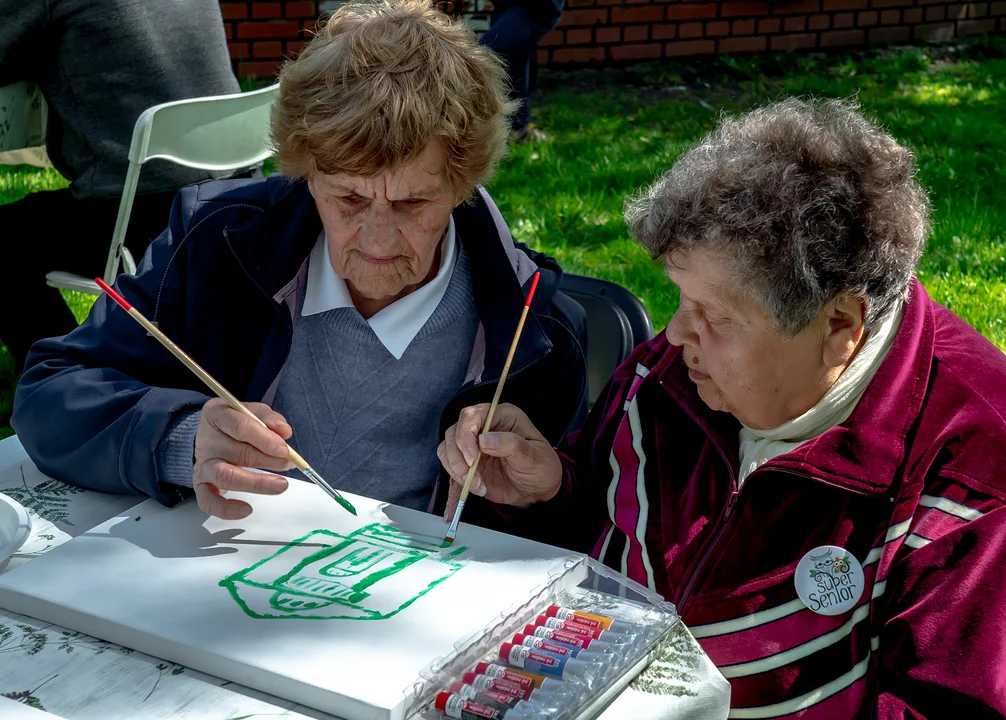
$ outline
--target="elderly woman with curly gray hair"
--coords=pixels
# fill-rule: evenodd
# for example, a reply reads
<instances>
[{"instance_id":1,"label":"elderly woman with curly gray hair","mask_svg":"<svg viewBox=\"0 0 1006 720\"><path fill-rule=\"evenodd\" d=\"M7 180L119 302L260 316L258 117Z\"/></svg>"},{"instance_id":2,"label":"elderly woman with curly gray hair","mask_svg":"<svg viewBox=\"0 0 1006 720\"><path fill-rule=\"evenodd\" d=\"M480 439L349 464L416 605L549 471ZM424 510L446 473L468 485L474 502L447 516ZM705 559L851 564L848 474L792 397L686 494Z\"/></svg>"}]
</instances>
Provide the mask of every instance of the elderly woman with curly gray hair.
<instances>
[{"instance_id":1,"label":"elderly woman with curly gray hair","mask_svg":"<svg viewBox=\"0 0 1006 720\"><path fill-rule=\"evenodd\" d=\"M950 311L933 301L913 273L928 234L929 199L916 180L913 153L860 114L851 102L787 100L730 120L679 158L672 169L626 207L627 224L638 243L665 263L669 279L680 291L680 305L663 334L643 345L614 373L578 436L556 453L520 408L499 407L491 432L479 435L486 406L466 408L438 451L456 486L478 446L488 458L473 481L478 492L505 510L515 530L589 553L675 603L685 623L732 685L731 718L946 717L951 710L973 719L1006 714L1006 562L1006 357Z\"/></svg>"}]
</instances>

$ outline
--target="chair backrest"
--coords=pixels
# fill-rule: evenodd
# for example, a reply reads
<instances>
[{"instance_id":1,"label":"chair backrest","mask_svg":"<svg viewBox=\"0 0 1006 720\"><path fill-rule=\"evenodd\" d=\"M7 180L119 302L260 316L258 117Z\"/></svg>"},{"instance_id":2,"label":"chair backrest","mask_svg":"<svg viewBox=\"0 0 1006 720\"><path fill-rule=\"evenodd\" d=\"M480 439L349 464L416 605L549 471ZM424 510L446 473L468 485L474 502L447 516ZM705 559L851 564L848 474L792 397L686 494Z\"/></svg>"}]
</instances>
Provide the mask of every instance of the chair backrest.
<instances>
[{"instance_id":1,"label":"chair backrest","mask_svg":"<svg viewBox=\"0 0 1006 720\"><path fill-rule=\"evenodd\" d=\"M129 152L129 162L141 165L150 159L161 158L185 166L210 170L224 170L244 167L262 161L271 154L269 135L269 113L280 86L274 85L263 89L249 92L176 101L153 106L142 113L136 122Z\"/></svg>"},{"instance_id":2,"label":"chair backrest","mask_svg":"<svg viewBox=\"0 0 1006 720\"><path fill-rule=\"evenodd\" d=\"M45 145L47 107L38 87L31 83L20 82L0 87L0 152Z\"/></svg>"},{"instance_id":3,"label":"chair backrest","mask_svg":"<svg viewBox=\"0 0 1006 720\"><path fill-rule=\"evenodd\" d=\"M587 319L588 345L588 376L589 398L592 404L612 373L629 355L635 346L652 338L654 334L652 322L642 302L627 289L613 282L565 273L562 277L560 289L584 308Z\"/></svg>"}]
</instances>

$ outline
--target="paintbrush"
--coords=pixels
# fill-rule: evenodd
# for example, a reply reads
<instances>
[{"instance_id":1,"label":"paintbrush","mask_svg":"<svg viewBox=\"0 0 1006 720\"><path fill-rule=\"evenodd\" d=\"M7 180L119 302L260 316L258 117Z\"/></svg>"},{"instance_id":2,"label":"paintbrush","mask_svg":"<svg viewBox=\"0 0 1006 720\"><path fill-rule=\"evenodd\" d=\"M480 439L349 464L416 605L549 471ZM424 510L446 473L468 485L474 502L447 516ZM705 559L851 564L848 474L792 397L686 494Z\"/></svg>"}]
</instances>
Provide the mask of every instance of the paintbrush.
<instances>
[{"instance_id":1,"label":"paintbrush","mask_svg":"<svg viewBox=\"0 0 1006 720\"><path fill-rule=\"evenodd\" d=\"M154 325L112 288L100 278L95 278L96 282L104 291L151 335L156 339L214 392L217 396L226 401L231 408L251 418L262 426L267 427L264 422L209 374ZM305 476L325 492L341 506L353 515L357 514L354 506L332 487L291 447L287 445L289 459Z\"/></svg>"},{"instance_id":2,"label":"paintbrush","mask_svg":"<svg viewBox=\"0 0 1006 720\"><path fill-rule=\"evenodd\" d=\"M503 369L482 430L483 435L490 430L495 412L525 323L539 279L540 273L535 271L528 293ZM475 472L481 458L481 450L479 449L476 457L468 470L465 482L448 531L443 542L443 548L451 545L456 537L461 515L467 499Z\"/></svg>"}]
</instances>

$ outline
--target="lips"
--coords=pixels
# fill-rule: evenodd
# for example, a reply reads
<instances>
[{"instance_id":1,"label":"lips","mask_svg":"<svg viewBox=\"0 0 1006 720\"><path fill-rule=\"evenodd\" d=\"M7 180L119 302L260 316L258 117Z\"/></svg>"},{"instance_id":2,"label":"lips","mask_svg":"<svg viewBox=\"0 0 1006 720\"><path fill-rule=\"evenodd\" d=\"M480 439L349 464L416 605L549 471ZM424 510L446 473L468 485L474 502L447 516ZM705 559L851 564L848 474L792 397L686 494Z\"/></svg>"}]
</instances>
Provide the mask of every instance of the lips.
<instances>
[{"instance_id":1,"label":"lips","mask_svg":"<svg viewBox=\"0 0 1006 720\"><path fill-rule=\"evenodd\" d=\"M397 256L380 257L368 255L364 253L359 253L362 258L367 262L373 264L384 265L389 264L394 262Z\"/></svg>"}]
</instances>

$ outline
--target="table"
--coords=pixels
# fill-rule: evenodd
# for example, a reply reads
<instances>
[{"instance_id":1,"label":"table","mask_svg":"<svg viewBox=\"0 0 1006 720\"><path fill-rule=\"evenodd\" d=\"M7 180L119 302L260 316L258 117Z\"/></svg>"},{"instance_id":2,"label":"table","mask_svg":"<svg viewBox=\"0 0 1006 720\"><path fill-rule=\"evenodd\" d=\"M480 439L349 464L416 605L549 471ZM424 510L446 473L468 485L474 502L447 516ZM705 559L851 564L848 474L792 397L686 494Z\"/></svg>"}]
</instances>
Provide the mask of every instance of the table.
<instances>
[{"instance_id":1,"label":"table","mask_svg":"<svg viewBox=\"0 0 1006 720\"><path fill-rule=\"evenodd\" d=\"M0 699L7 697L67 720L249 720L260 718L335 720L332 716L74 631L0 609ZM662 720L712 720L728 716L729 686L684 626L679 623L663 641L658 659L602 714L604 720L623 718ZM86 491L51 479L35 468L16 436L0 441L0 490L28 508L33 520L32 534L7 567L8 572L140 502L143 498Z\"/></svg>"}]
</instances>

